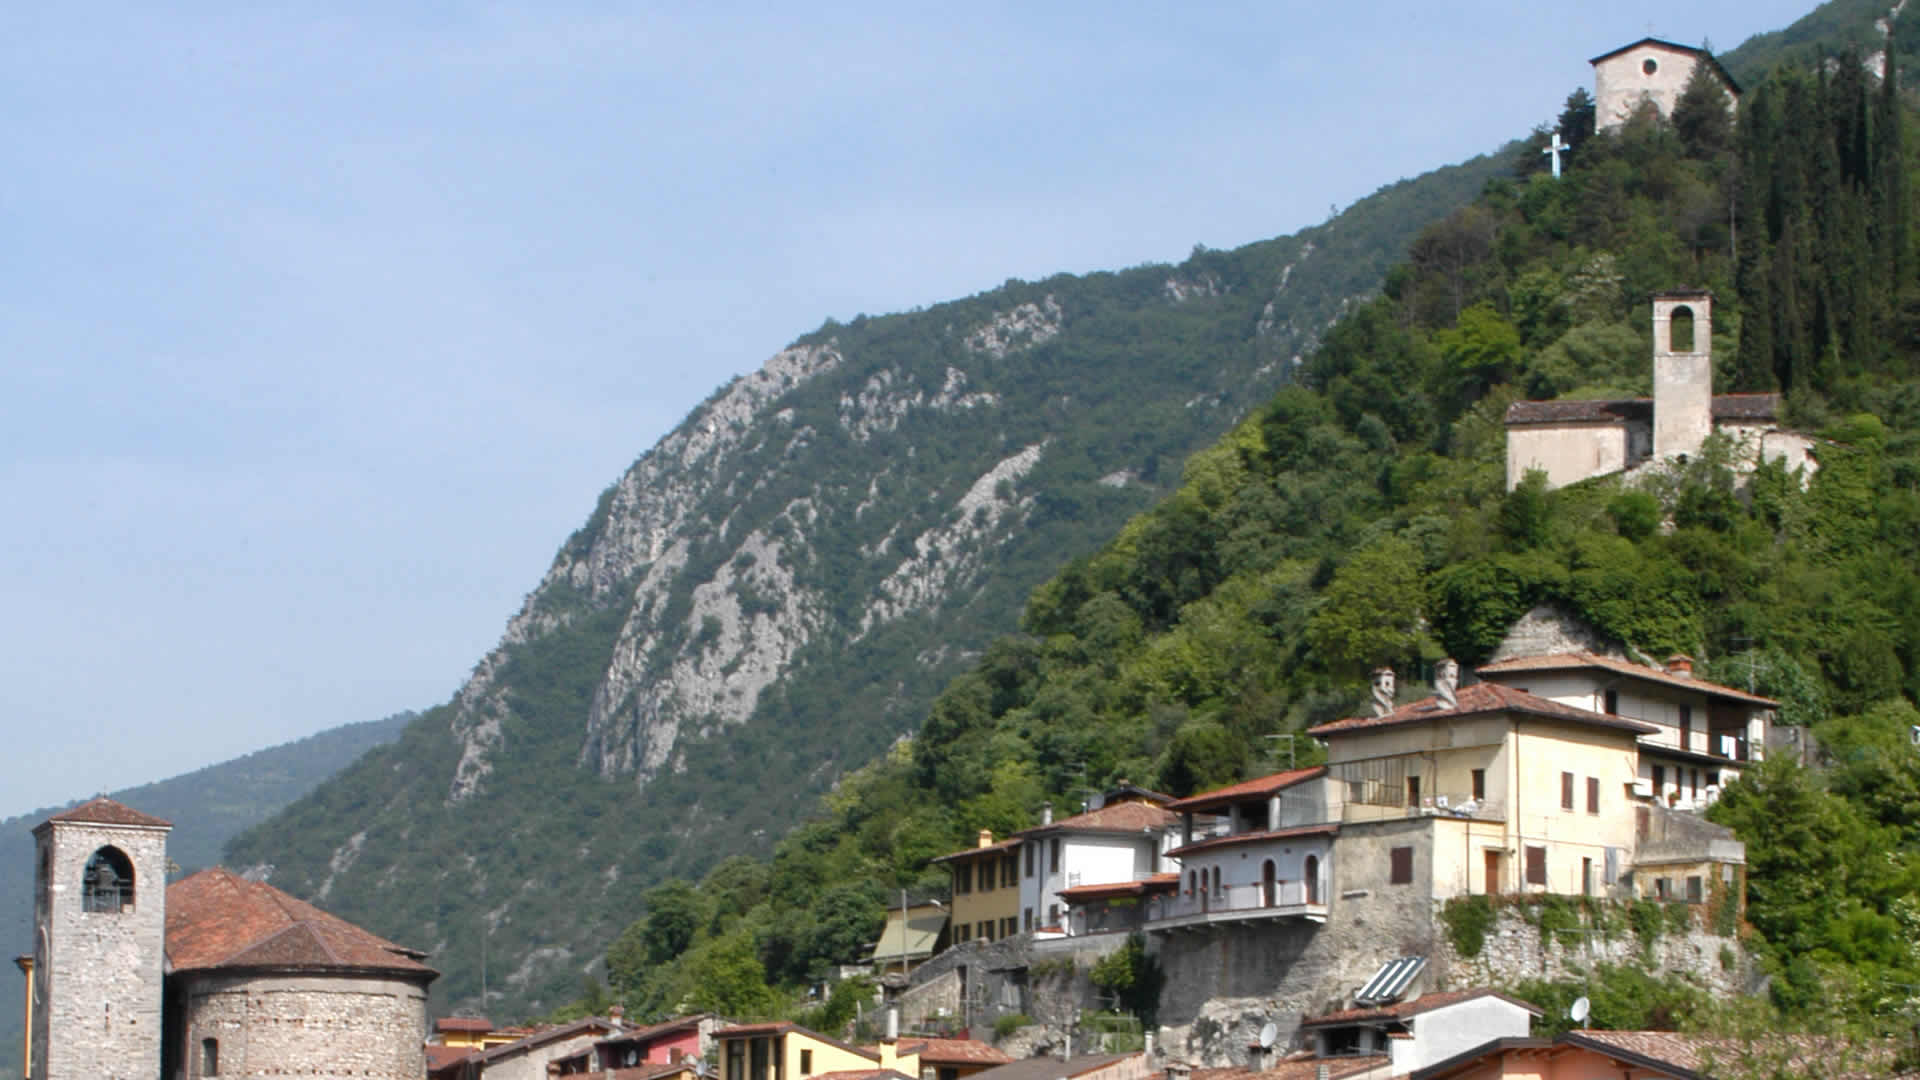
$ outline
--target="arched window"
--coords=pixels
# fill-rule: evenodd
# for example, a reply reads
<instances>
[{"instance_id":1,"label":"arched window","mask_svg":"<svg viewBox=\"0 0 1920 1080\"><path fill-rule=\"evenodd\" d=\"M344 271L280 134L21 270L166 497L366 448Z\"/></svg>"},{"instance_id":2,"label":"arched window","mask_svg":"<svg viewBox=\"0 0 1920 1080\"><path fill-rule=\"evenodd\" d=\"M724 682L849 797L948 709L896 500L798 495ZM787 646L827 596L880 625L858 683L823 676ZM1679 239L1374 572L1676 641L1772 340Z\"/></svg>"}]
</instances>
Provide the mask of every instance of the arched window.
<instances>
[{"instance_id":1,"label":"arched window","mask_svg":"<svg viewBox=\"0 0 1920 1080\"><path fill-rule=\"evenodd\" d=\"M132 909L135 898L135 876L130 859L116 847L104 846L93 853L86 865L83 875L83 910L87 912L116 914Z\"/></svg>"},{"instance_id":2,"label":"arched window","mask_svg":"<svg viewBox=\"0 0 1920 1080\"><path fill-rule=\"evenodd\" d=\"M1669 337L1668 348L1671 353L1690 353L1695 351L1695 317L1690 307L1683 305L1673 308L1669 318Z\"/></svg>"},{"instance_id":3,"label":"arched window","mask_svg":"<svg viewBox=\"0 0 1920 1080\"><path fill-rule=\"evenodd\" d=\"M1221 872L1219 867L1215 866L1212 870L1212 892L1216 895L1222 895L1221 878Z\"/></svg>"},{"instance_id":4,"label":"arched window","mask_svg":"<svg viewBox=\"0 0 1920 1080\"><path fill-rule=\"evenodd\" d=\"M1194 895L1196 890L1197 876L1197 871L1189 871L1187 885L1187 895L1190 897Z\"/></svg>"},{"instance_id":5,"label":"arched window","mask_svg":"<svg viewBox=\"0 0 1920 1080\"><path fill-rule=\"evenodd\" d=\"M1316 904L1320 902L1319 875L1319 859L1315 855L1310 855L1305 858L1303 872L1306 902L1310 904Z\"/></svg>"}]
</instances>

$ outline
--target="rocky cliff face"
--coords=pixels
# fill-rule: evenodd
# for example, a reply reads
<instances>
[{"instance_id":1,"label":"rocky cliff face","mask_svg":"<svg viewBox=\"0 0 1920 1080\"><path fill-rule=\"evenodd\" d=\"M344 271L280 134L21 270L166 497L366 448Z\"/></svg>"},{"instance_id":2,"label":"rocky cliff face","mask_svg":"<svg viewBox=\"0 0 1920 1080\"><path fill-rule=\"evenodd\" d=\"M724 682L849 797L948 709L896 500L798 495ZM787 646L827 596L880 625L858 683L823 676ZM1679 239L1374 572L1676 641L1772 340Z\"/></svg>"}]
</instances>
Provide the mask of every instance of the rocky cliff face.
<instances>
[{"instance_id":1,"label":"rocky cliff face","mask_svg":"<svg viewBox=\"0 0 1920 1080\"><path fill-rule=\"evenodd\" d=\"M636 915L639 892L670 875L695 876L725 854L764 850L825 787L917 725L930 699L978 648L1015 626L1028 591L1076 555L1091 551L1180 478L1181 463L1281 385L1322 327L1368 289L1418 225L1471 196L1498 165L1486 159L1378 194L1332 225L1229 252L1198 251L1185 264L1020 284L904 315L827 324L716 393L625 472L560 551L492 650L450 702L423 715L397 746L378 752L229 849L234 866L271 867L273 882L394 939L432 950L445 1004L518 1016L572 996L611 936ZM480 1003L479 937L490 947L489 998Z\"/></svg>"}]
</instances>

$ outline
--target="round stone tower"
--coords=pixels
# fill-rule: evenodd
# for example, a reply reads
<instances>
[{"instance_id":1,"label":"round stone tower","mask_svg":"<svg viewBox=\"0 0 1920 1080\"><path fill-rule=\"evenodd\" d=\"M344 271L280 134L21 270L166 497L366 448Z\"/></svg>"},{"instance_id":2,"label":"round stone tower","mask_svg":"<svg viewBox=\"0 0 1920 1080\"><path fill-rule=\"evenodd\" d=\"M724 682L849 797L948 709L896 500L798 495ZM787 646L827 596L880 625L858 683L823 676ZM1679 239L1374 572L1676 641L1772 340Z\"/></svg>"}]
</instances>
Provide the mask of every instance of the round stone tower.
<instances>
[{"instance_id":1,"label":"round stone tower","mask_svg":"<svg viewBox=\"0 0 1920 1080\"><path fill-rule=\"evenodd\" d=\"M34 1003L30 1050L30 1080L157 1080L161 1062L167 835L171 824L99 797L48 819L36 828L35 954L32 972Z\"/></svg>"}]
</instances>

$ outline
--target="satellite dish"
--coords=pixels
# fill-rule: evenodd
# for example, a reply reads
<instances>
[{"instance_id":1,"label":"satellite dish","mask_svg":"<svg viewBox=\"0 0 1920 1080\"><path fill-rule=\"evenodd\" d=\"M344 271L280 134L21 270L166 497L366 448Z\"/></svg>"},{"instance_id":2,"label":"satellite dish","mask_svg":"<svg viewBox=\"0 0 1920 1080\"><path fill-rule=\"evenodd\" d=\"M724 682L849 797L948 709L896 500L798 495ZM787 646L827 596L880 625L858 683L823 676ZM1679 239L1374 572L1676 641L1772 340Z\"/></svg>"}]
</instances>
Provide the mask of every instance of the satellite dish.
<instances>
[{"instance_id":1,"label":"satellite dish","mask_svg":"<svg viewBox=\"0 0 1920 1080\"><path fill-rule=\"evenodd\" d=\"M1590 1000L1583 995L1571 1005L1569 1012L1570 1019L1577 1023L1584 1025L1590 1014Z\"/></svg>"},{"instance_id":2,"label":"satellite dish","mask_svg":"<svg viewBox=\"0 0 1920 1080\"><path fill-rule=\"evenodd\" d=\"M1258 1038L1259 1045L1263 1049L1268 1049L1272 1047L1277 1039L1279 1032L1277 1024L1269 1021L1261 1028Z\"/></svg>"}]
</instances>

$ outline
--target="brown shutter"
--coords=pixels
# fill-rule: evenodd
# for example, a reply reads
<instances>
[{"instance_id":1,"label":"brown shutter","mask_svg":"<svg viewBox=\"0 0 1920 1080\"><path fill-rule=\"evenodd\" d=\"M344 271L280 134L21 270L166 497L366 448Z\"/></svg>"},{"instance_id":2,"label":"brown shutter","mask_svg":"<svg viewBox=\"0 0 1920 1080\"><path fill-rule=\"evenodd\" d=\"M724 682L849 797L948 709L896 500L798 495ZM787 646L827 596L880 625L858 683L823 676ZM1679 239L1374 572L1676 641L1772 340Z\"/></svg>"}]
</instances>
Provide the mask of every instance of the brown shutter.
<instances>
[{"instance_id":1,"label":"brown shutter","mask_svg":"<svg viewBox=\"0 0 1920 1080\"><path fill-rule=\"evenodd\" d=\"M1409 846L1391 848L1390 852L1391 862L1390 884L1410 884L1413 880L1413 848Z\"/></svg>"},{"instance_id":2,"label":"brown shutter","mask_svg":"<svg viewBox=\"0 0 1920 1080\"><path fill-rule=\"evenodd\" d=\"M1546 850L1545 846L1529 846L1525 849L1526 863L1526 879L1528 884L1547 885Z\"/></svg>"},{"instance_id":3,"label":"brown shutter","mask_svg":"<svg viewBox=\"0 0 1920 1080\"><path fill-rule=\"evenodd\" d=\"M1600 780L1595 777L1588 777L1587 782L1587 812L1596 814L1599 812L1600 790Z\"/></svg>"},{"instance_id":4,"label":"brown shutter","mask_svg":"<svg viewBox=\"0 0 1920 1080\"><path fill-rule=\"evenodd\" d=\"M1561 802L1563 810L1572 811L1575 807L1575 778L1572 772L1561 772Z\"/></svg>"}]
</instances>

